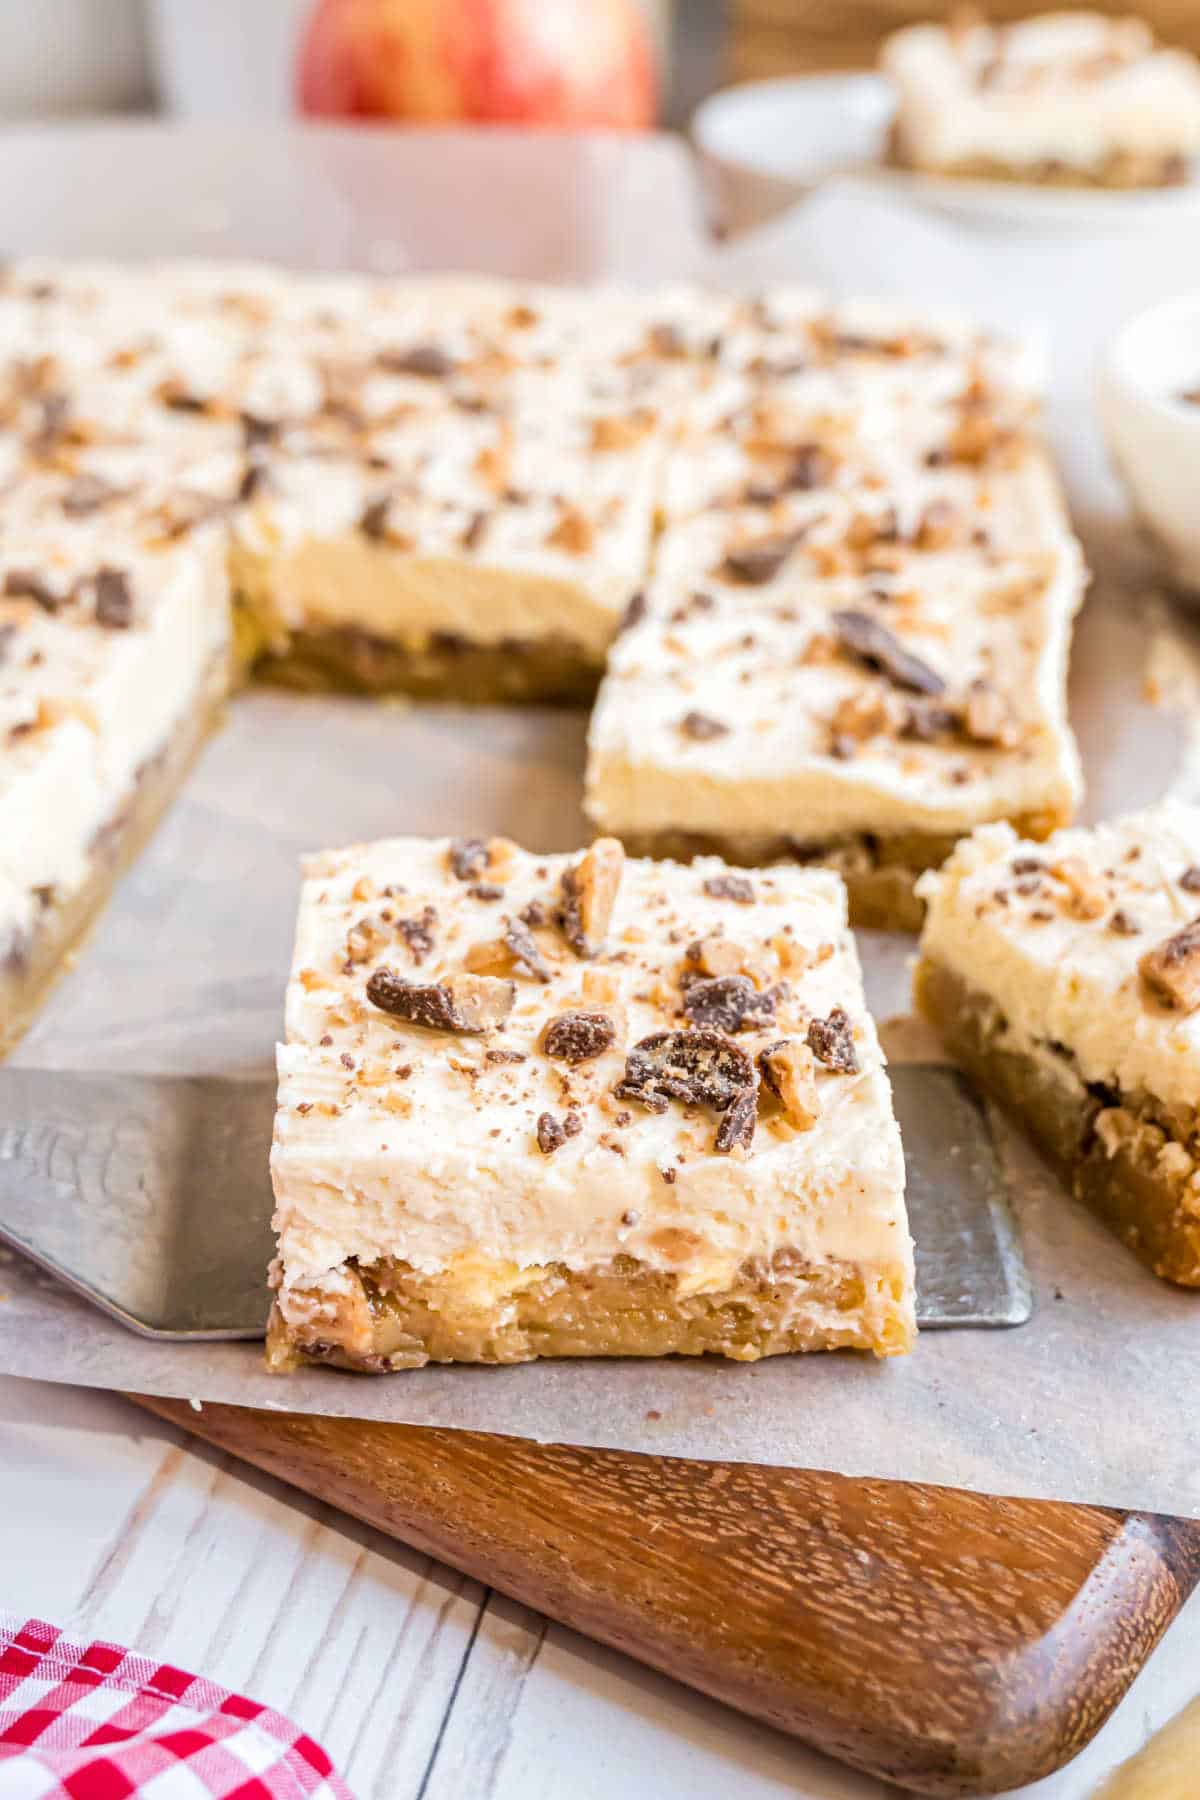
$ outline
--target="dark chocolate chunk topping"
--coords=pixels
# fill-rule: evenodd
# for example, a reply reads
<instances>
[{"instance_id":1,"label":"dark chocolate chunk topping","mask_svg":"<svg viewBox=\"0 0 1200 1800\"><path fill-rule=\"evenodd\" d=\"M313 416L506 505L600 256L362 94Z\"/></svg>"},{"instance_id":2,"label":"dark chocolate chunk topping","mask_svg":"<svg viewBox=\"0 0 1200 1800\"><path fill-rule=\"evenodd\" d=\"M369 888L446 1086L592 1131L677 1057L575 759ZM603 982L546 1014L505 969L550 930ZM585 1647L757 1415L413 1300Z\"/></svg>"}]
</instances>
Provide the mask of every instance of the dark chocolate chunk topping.
<instances>
[{"instance_id":1,"label":"dark chocolate chunk topping","mask_svg":"<svg viewBox=\"0 0 1200 1800\"><path fill-rule=\"evenodd\" d=\"M776 1004L774 993L760 993L748 977L735 974L696 979L688 986L683 1006L684 1012L693 1025L731 1033L747 1028L762 1028L773 1018Z\"/></svg>"},{"instance_id":2,"label":"dark chocolate chunk topping","mask_svg":"<svg viewBox=\"0 0 1200 1800\"><path fill-rule=\"evenodd\" d=\"M679 729L684 736L695 741L709 741L729 734L730 727L712 716L697 710L691 710L683 716L679 722Z\"/></svg>"},{"instance_id":3,"label":"dark chocolate chunk topping","mask_svg":"<svg viewBox=\"0 0 1200 1800\"><path fill-rule=\"evenodd\" d=\"M11 569L5 574L3 592L6 597L30 599L47 612L52 613L58 611L64 603L64 597L53 590L35 572L19 569Z\"/></svg>"},{"instance_id":4,"label":"dark chocolate chunk topping","mask_svg":"<svg viewBox=\"0 0 1200 1800\"><path fill-rule=\"evenodd\" d=\"M834 612L831 621L841 647L860 658L869 668L884 675L899 687L927 695L941 695L945 690L945 681L935 670L905 648L888 628L870 614L848 609Z\"/></svg>"},{"instance_id":5,"label":"dark chocolate chunk topping","mask_svg":"<svg viewBox=\"0 0 1200 1800\"><path fill-rule=\"evenodd\" d=\"M1200 892L1200 865L1191 865L1182 872L1179 878L1179 886L1189 893Z\"/></svg>"},{"instance_id":6,"label":"dark chocolate chunk topping","mask_svg":"<svg viewBox=\"0 0 1200 1800\"><path fill-rule=\"evenodd\" d=\"M109 629L129 629L133 620L133 596L127 575L121 570L106 566L100 569L94 577L95 615L98 622Z\"/></svg>"},{"instance_id":7,"label":"dark chocolate chunk topping","mask_svg":"<svg viewBox=\"0 0 1200 1800\"><path fill-rule=\"evenodd\" d=\"M544 1155L549 1155L556 1151L566 1141L567 1135L561 1122L549 1112L544 1112L537 1117L536 1134L539 1148Z\"/></svg>"},{"instance_id":8,"label":"dark chocolate chunk topping","mask_svg":"<svg viewBox=\"0 0 1200 1800\"><path fill-rule=\"evenodd\" d=\"M527 925L518 918L507 920L503 931L504 942L518 967L540 982L549 982L552 972Z\"/></svg>"},{"instance_id":9,"label":"dark chocolate chunk topping","mask_svg":"<svg viewBox=\"0 0 1200 1800\"><path fill-rule=\"evenodd\" d=\"M808 1046L819 1061L836 1072L851 1074L859 1072L859 1064L850 1021L842 1007L834 1007L826 1019L815 1018L810 1023L806 1039Z\"/></svg>"},{"instance_id":10,"label":"dark chocolate chunk topping","mask_svg":"<svg viewBox=\"0 0 1200 1800\"><path fill-rule=\"evenodd\" d=\"M448 854L451 871L461 881L472 881L482 875L488 867L490 859L487 843L480 838L459 838L451 841Z\"/></svg>"},{"instance_id":11,"label":"dark chocolate chunk topping","mask_svg":"<svg viewBox=\"0 0 1200 1800\"><path fill-rule=\"evenodd\" d=\"M1115 934L1126 936L1139 935L1140 927L1136 918L1124 909L1117 909L1111 916L1108 922L1108 929Z\"/></svg>"},{"instance_id":12,"label":"dark chocolate chunk topping","mask_svg":"<svg viewBox=\"0 0 1200 1800\"><path fill-rule=\"evenodd\" d=\"M396 930L404 940L415 963L420 964L434 947L433 927L437 919L436 909L427 905L421 913L396 922Z\"/></svg>"},{"instance_id":13,"label":"dark chocolate chunk topping","mask_svg":"<svg viewBox=\"0 0 1200 1800\"><path fill-rule=\"evenodd\" d=\"M657 1112L665 1111L671 1099L724 1111L742 1091L755 1088L753 1066L744 1052L719 1032L710 1028L656 1032L641 1040L628 1052L624 1077L614 1090L616 1098L634 1100Z\"/></svg>"},{"instance_id":14,"label":"dark chocolate chunk topping","mask_svg":"<svg viewBox=\"0 0 1200 1800\"><path fill-rule=\"evenodd\" d=\"M721 1153L728 1153L736 1148L749 1149L753 1140L757 1118L757 1092L752 1086L739 1092L721 1117L715 1139L715 1149Z\"/></svg>"},{"instance_id":15,"label":"dark chocolate chunk topping","mask_svg":"<svg viewBox=\"0 0 1200 1800\"><path fill-rule=\"evenodd\" d=\"M456 365L453 359L436 344L416 344L404 349L384 350L377 358L377 366L388 373L410 375L436 380L445 378L453 372Z\"/></svg>"},{"instance_id":16,"label":"dark chocolate chunk topping","mask_svg":"<svg viewBox=\"0 0 1200 1800\"><path fill-rule=\"evenodd\" d=\"M365 537L374 542L384 541L387 537L390 506L390 497L384 496L369 502L364 509L359 519L359 529Z\"/></svg>"},{"instance_id":17,"label":"dark chocolate chunk topping","mask_svg":"<svg viewBox=\"0 0 1200 1800\"><path fill-rule=\"evenodd\" d=\"M753 904L755 899L755 890L753 884L748 878L730 874L707 877L703 884L704 893L712 898L725 899L741 904Z\"/></svg>"},{"instance_id":18,"label":"dark chocolate chunk topping","mask_svg":"<svg viewBox=\"0 0 1200 1800\"><path fill-rule=\"evenodd\" d=\"M721 571L727 578L749 585L761 585L771 580L785 564L799 542L799 534L791 532L775 534L729 550L723 560Z\"/></svg>"},{"instance_id":19,"label":"dark chocolate chunk topping","mask_svg":"<svg viewBox=\"0 0 1200 1800\"><path fill-rule=\"evenodd\" d=\"M366 985L367 998L376 1006L398 1018L429 1029L468 1035L480 1035L506 1019L514 1003L515 989L513 982L481 976L461 975L439 983L423 984L410 982L385 965L374 970Z\"/></svg>"},{"instance_id":20,"label":"dark chocolate chunk topping","mask_svg":"<svg viewBox=\"0 0 1200 1800\"><path fill-rule=\"evenodd\" d=\"M618 629L618 635L630 630L646 616L647 604L644 592L638 590L630 598L624 610Z\"/></svg>"},{"instance_id":21,"label":"dark chocolate chunk topping","mask_svg":"<svg viewBox=\"0 0 1200 1800\"><path fill-rule=\"evenodd\" d=\"M575 1065L595 1058L611 1047L615 1039L615 1027L612 1019L605 1013L570 1010L557 1015L548 1022L543 1033L542 1048L548 1057Z\"/></svg>"},{"instance_id":22,"label":"dark chocolate chunk topping","mask_svg":"<svg viewBox=\"0 0 1200 1800\"><path fill-rule=\"evenodd\" d=\"M62 498L62 509L69 517L82 517L100 509L120 496L121 490L96 474L84 472L72 479Z\"/></svg>"}]
</instances>

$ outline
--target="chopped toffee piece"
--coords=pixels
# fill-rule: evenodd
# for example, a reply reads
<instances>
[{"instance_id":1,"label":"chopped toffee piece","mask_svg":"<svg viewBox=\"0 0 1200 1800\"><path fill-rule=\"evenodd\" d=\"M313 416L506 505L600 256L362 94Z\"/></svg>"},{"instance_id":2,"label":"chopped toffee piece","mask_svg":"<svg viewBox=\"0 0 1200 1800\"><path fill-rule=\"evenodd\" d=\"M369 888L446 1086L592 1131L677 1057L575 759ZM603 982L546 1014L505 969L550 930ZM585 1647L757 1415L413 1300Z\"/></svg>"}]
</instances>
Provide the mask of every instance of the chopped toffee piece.
<instances>
[{"instance_id":1,"label":"chopped toffee piece","mask_svg":"<svg viewBox=\"0 0 1200 1800\"><path fill-rule=\"evenodd\" d=\"M757 1116L757 1091L752 1087L738 1092L720 1118L714 1142L715 1149L722 1154L738 1148L749 1149L753 1140Z\"/></svg>"},{"instance_id":2,"label":"chopped toffee piece","mask_svg":"<svg viewBox=\"0 0 1200 1800\"><path fill-rule=\"evenodd\" d=\"M488 869L490 858L488 845L484 840L477 838L460 838L451 841L448 854L451 871L460 881L474 881Z\"/></svg>"},{"instance_id":3,"label":"chopped toffee piece","mask_svg":"<svg viewBox=\"0 0 1200 1800\"><path fill-rule=\"evenodd\" d=\"M550 1155L565 1143L568 1135L562 1123L551 1113L543 1112L537 1117L536 1134L539 1148L544 1155Z\"/></svg>"},{"instance_id":4,"label":"chopped toffee piece","mask_svg":"<svg viewBox=\"0 0 1200 1800\"><path fill-rule=\"evenodd\" d=\"M436 380L447 378L455 370L454 360L436 344L416 344L407 348L383 350L377 357L377 365L387 373L407 375Z\"/></svg>"},{"instance_id":5,"label":"chopped toffee piece","mask_svg":"<svg viewBox=\"0 0 1200 1800\"><path fill-rule=\"evenodd\" d=\"M433 950L435 941L433 928L437 920L436 910L431 906L426 906L420 914L396 921L396 930L407 946L414 962L419 965Z\"/></svg>"},{"instance_id":6,"label":"chopped toffee piece","mask_svg":"<svg viewBox=\"0 0 1200 1800\"><path fill-rule=\"evenodd\" d=\"M814 1053L808 1045L792 1040L780 1040L759 1053L756 1061L764 1086L780 1103L786 1121L800 1131L806 1131L814 1125L820 1115L820 1099L816 1081Z\"/></svg>"},{"instance_id":7,"label":"chopped toffee piece","mask_svg":"<svg viewBox=\"0 0 1200 1800\"><path fill-rule=\"evenodd\" d=\"M1193 864L1186 867L1179 877L1179 884L1186 892L1193 893L1200 892L1200 865Z\"/></svg>"},{"instance_id":8,"label":"chopped toffee piece","mask_svg":"<svg viewBox=\"0 0 1200 1800\"><path fill-rule=\"evenodd\" d=\"M759 993L747 976L738 973L694 980L688 987L684 999L684 1012L693 1025L731 1033L746 1029L761 1029L774 1017L776 1002L772 992Z\"/></svg>"},{"instance_id":9,"label":"chopped toffee piece","mask_svg":"<svg viewBox=\"0 0 1200 1800\"><path fill-rule=\"evenodd\" d=\"M111 629L128 629L133 621L133 597L128 578L123 571L109 567L102 567L94 578L95 614L99 624Z\"/></svg>"},{"instance_id":10,"label":"chopped toffee piece","mask_svg":"<svg viewBox=\"0 0 1200 1800\"><path fill-rule=\"evenodd\" d=\"M773 534L773 535L730 549L725 555L720 572L728 578L746 585L764 585L778 574L798 546L799 533Z\"/></svg>"},{"instance_id":11,"label":"chopped toffee piece","mask_svg":"<svg viewBox=\"0 0 1200 1800\"><path fill-rule=\"evenodd\" d=\"M507 921L504 928L504 942L516 966L540 982L548 982L551 978L552 971L527 925L518 917Z\"/></svg>"},{"instance_id":12,"label":"chopped toffee piece","mask_svg":"<svg viewBox=\"0 0 1200 1800\"><path fill-rule=\"evenodd\" d=\"M711 897L730 900L738 904L749 905L755 902L755 891L753 882L747 877L730 874L708 877L703 881L703 891Z\"/></svg>"},{"instance_id":13,"label":"chopped toffee piece","mask_svg":"<svg viewBox=\"0 0 1200 1800\"><path fill-rule=\"evenodd\" d=\"M936 697L945 691L945 681L936 671L904 647L891 630L870 614L851 609L835 611L831 620L841 647L859 658L870 668L888 677L897 687Z\"/></svg>"},{"instance_id":14,"label":"chopped toffee piece","mask_svg":"<svg viewBox=\"0 0 1200 1800\"><path fill-rule=\"evenodd\" d=\"M367 981L367 997L376 1007L408 1022L434 1030L467 1035L482 1035L507 1019L515 1000L515 984L511 981L467 973L451 976L440 982L422 985L410 982L385 965L378 967Z\"/></svg>"},{"instance_id":15,"label":"chopped toffee piece","mask_svg":"<svg viewBox=\"0 0 1200 1800\"><path fill-rule=\"evenodd\" d=\"M1164 941L1144 953L1138 965L1145 988L1162 1004L1178 1012L1189 1013L1200 1007L1200 916Z\"/></svg>"},{"instance_id":16,"label":"chopped toffee piece","mask_svg":"<svg viewBox=\"0 0 1200 1800\"><path fill-rule=\"evenodd\" d=\"M620 885L624 859L624 848L615 838L598 838L575 866L566 868L561 879L561 924L564 937L576 955L584 959L595 957L604 946Z\"/></svg>"},{"instance_id":17,"label":"chopped toffee piece","mask_svg":"<svg viewBox=\"0 0 1200 1800\"><path fill-rule=\"evenodd\" d=\"M740 1091L754 1088L754 1070L746 1054L715 1029L693 1029L652 1033L628 1051L624 1078L614 1090L617 1098L636 1100L655 1113L665 1111L671 1098L724 1111Z\"/></svg>"},{"instance_id":18,"label":"chopped toffee piece","mask_svg":"<svg viewBox=\"0 0 1200 1800\"><path fill-rule=\"evenodd\" d=\"M22 569L9 569L5 575L3 592L6 597L30 599L48 613L56 612L64 605L64 597L53 589L35 572Z\"/></svg>"},{"instance_id":19,"label":"chopped toffee piece","mask_svg":"<svg viewBox=\"0 0 1200 1800\"><path fill-rule=\"evenodd\" d=\"M826 1019L814 1018L809 1024L806 1041L809 1048L821 1063L839 1073L853 1074L859 1071L859 1063L850 1020L843 1008L835 1006Z\"/></svg>"},{"instance_id":20,"label":"chopped toffee piece","mask_svg":"<svg viewBox=\"0 0 1200 1800\"><path fill-rule=\"evenodd\" d=\"M566 1011L549 1020L543 1033L542 1048L548 1057L575 1065L592 1059L604 1053L615 1042L615 1027L612 1019L602 1012Z\"/></svg>"},{"instance_id":21,"label":"chopped toffee piece","mask_svg":"<svg viewBox=\"0 0 1200 1800\"><path fill-rule=\"evenodd\" d=\"M729 735L730 727L714 717L697 710L690 710L679 720L679 729L684 736L695 741L710 741Z\"/></svg>"}]
</instances>

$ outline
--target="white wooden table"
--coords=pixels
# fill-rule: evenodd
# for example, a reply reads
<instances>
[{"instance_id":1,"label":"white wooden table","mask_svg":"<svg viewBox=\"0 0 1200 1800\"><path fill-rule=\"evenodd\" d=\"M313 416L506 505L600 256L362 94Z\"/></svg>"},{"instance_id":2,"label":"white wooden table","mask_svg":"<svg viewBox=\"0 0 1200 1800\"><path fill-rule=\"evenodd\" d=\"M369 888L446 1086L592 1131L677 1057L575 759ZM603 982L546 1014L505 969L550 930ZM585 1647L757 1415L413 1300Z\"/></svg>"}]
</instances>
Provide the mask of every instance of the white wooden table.
<instances>
[{"instance_id":1,"label":"white wooden table","mask_svg":"<svg viewBox=\"0 0 1200 1800\"><path fill-rule=\"evenodd\" d=\"M43 1616L75 1632L113 1638L212 1677L294 1716L327 1747L361 1800L687 1800L879 1800L891 1792L546 1620L233 1460L212 1452L115 1396L46 1384L0 1378L0 1610ZM1102 1777L1200 1690L1200 1596L1186 1611L1105 1732L1066 1772L1023 1793L1045 1800L1085 1800Z\"/></svg>"}]
</instances>

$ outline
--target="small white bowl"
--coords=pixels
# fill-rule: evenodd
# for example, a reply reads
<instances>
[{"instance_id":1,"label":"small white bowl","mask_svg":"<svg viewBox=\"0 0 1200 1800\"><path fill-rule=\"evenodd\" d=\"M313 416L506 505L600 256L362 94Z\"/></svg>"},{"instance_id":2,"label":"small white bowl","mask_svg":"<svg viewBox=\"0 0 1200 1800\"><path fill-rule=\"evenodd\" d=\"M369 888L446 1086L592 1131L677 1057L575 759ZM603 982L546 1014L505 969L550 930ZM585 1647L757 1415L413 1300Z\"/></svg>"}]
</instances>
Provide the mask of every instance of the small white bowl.
<instances>
[{"instance_id":1,"label":"small white bowl","mask_svg":"<svg viewBox=\"0 0 1200 1800\"><path fill-rule=\"evenodd\" d=\"M893 89L883 77L871 74L784 77L748 83L722 90L706 99L692 116L691 133L699 155L714 226L730 234L762 223L799 200L829 176L871 164L879 158L894 109Z\"/></svg>"},{"instance_id":2,"label":"small white bowl","mask_svg":"<svg viewBox=\"0 0 1200 1800\"><path fill-rule=\"evenodd\" d=\"M1200 598L1200 399L1190 403L1180 397L1189 390L1200 394L1200 293L1193 293L1150 308L1126 323L1103 353L1098 380L1099 412L1112 460L1128 491L1134 512L1172 584Z\"/></svg>"}]
</instances>

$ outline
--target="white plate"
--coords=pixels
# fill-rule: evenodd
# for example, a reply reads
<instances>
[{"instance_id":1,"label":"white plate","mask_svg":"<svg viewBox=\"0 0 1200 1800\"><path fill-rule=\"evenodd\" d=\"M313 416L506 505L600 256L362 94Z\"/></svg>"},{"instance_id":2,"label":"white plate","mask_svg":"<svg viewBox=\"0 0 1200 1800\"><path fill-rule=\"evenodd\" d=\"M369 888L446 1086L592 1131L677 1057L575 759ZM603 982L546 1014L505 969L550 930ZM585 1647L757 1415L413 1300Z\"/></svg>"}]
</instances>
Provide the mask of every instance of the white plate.
<instances>
[{"instance_id":1,"label":"white plate","mask_svg":"<svg viewBox=\"0 0 1200 1800\"><path fill-rule=\"evenodd\" d=\"M931 209L976 223L1096 233L1132 229L1200 212L1200 179L1194 169L1190 180L1173 188L1125 190L1054 187L1031 183L963 179L892 168L881 160L895 104L890 82L878 74L791 76L736 86L713 95L696 110L691 131L701 159L714 220L723 230L739 230L761 223L833 177L852 177Z\"/></svg>"}]
</instances>

